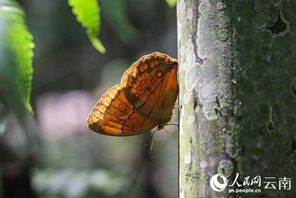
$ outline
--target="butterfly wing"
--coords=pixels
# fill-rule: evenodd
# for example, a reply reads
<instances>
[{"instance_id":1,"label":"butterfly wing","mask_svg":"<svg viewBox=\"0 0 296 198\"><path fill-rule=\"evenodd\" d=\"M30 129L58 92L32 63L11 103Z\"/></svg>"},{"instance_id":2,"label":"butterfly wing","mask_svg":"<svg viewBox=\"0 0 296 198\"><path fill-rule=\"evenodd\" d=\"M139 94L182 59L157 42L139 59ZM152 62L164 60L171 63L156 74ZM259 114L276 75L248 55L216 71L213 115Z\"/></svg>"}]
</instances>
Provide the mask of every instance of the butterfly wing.
<instances>
[{"instance_id":1,"label":"butterfly wing","mask_svg":"<svg viewBox=\"0 0 296 198\"><path fill-rule=\"evenodd\" d=\"M110 89L102 96L89 115L87 122L89 128L98 133L109 135L122 136L131 135L135 135L146 131L150 129L156 127L157 123L142 116L137 109L134 108L127 99L124 93L124 88L120 85L116 85Z\"/></svg>"},{"instance_id":2,"label":"butterfly wing","mask_svg":"<svg viewBox=\"0 0 296 198\"><path fill-rule=\"evenodd\" d=\"M127 99L134 108L138 110L140 114L149 119L159 124L163 124L167 122L171 119L172 113L177 97L178 90L177 75L177 61L167 55L156 52L156 53L142 57L140 60L133 64L131 68L123 75L121 84L125 87L124 91Z\"/></svg>"},{"instance_id":3,"label":"butterfly wing","mask_svg":"<svg viewBox=\"0 0 296 198\"><path fill-rule=\"evenodd\" d=\"M177 73L177 61L167 55L156 52L150 55L143 56L140 60L134 63L124 74L121 80L121 84L115 86L110 89L102 96L89 115L87 122L89 128L98 133L117 136L134 135L142 133L157 126L162 126L170 120L172 115L172 110L175 104L178 92Z\"/></svg>"}]
</instances>

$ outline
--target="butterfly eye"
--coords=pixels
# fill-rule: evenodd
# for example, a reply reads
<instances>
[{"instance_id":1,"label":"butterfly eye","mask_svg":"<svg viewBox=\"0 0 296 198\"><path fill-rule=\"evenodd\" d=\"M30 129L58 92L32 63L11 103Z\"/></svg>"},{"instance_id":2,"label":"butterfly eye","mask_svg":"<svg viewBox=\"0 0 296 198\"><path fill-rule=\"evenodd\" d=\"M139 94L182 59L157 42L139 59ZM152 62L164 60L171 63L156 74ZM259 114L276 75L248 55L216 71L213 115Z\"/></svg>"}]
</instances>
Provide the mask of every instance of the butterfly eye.
<instances>
[{"instance_id":1,"label":"butterfly eye","mask_svg":"<svg viewBox=\"0 0 296 198\"><path fill-rule=\"evenodd\" d=\"M158 70L156 73L156 77L161 78L163 75L163 71L162 70Z\"/></svg>"}]
</instances>

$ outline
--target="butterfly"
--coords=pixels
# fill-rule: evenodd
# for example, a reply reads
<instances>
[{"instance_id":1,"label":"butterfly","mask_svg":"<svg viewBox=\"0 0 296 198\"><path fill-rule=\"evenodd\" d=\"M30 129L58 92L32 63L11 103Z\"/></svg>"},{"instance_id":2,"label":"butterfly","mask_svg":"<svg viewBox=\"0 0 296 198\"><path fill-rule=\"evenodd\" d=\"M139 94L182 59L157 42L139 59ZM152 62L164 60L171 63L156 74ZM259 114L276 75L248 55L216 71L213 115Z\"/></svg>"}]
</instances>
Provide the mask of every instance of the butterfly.
<instances>
[{"instance_id":1,"label":"butterfly","mask_svg":"<svg viewBox=\"0 0 296 198\"><path fill-rule=\"evenodd\" d=\"M136 135L144 132L156 127L160 130L171 120L172 115L172 111L176 102L178 91L177 73L178 65L177 60L165 54L157 52L143 56L137 61L127 70L126 70L121 79L121 83L116 85L108 90L99 100L90 113L87 120L87 124L90 129L101 134L117 136L123 136Z\"/></svg>"}]
</instances>

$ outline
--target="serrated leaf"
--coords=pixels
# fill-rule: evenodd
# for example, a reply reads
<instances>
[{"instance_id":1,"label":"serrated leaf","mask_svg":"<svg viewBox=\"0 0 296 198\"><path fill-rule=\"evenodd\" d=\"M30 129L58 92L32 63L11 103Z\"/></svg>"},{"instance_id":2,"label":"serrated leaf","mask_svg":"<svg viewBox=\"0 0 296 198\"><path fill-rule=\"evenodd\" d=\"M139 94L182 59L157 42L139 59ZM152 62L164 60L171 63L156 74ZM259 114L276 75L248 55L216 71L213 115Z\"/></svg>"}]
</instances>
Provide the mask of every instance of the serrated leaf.
<instances>
[{"instance_id":1,"label":"serrated leaf","mask_svg":"<svg viewBox=\"0 0 296 198\"><path fill-rule=\"evenodd\" d=\"M17 100L12 98L9 99L9 97L19 97L29 111L33 112L30 102L30 97L32 85L32 76L33 72L32 61L34 44L32 41L33 37L27 29L24 18L25 15L22 9L15 1L9 0L0 0L0 70L0 81L5 84L0 87L1 91L4 91L4 97L8 100Z\"/></svg>"},{"instance_id":2,"label":"serrated leaf","mask_svg":"<svg viewBox=\"0 0 296 198\"><path fill-rule=\"evenodd\" d=\"M167 4L171 7L173 7L177 4L178 0L166 0Z\"/></svg>"},{"instance_id":3,"label":"serrated leaf","mask_svg":"<svg viewBox=\"0 0 296 198\"><path fill-rule=\"evenodd\" d=\"M73 14L76 15L77 21L81 23L83 27L85 27L87 30L88 37L92 44L99 52L104 53L105 49L103 45L99 39L97 38L100 30L100 8L99 8L97 0L86 0L88 1L82 0L69 0L68 2L72 9Z\"/></svg>"}]
</instances>

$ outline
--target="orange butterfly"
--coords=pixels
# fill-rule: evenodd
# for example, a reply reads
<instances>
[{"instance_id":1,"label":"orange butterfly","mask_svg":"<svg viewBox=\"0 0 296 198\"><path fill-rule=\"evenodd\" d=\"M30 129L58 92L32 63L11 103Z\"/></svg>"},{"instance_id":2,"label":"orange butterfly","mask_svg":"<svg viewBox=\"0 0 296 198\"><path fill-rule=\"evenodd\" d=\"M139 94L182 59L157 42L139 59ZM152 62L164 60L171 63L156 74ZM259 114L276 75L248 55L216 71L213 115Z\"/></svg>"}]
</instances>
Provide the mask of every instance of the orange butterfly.
<instances>
[{"instance_id":1,"label":"orange butterfly","mask_svg":"<svg viewBox=\"0 0 296 198\"><path fill-rule=\"evenodd\" d=\"M123 75L121 80L121 84L116 85L110 89L102 96L89 115L87 122L88 127L94 131L101 134L118 136L137 135L158 126L158 129L162 129L166 123L170 122L172 115L172 111L176 101L178 92L177 71L178 65L177 60L167 55L156 52L149 55L144 56L132 65Z\"/></svg>"}]
</instances>

